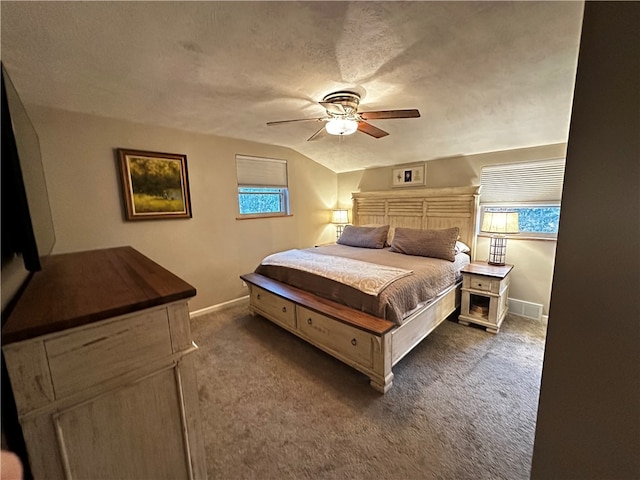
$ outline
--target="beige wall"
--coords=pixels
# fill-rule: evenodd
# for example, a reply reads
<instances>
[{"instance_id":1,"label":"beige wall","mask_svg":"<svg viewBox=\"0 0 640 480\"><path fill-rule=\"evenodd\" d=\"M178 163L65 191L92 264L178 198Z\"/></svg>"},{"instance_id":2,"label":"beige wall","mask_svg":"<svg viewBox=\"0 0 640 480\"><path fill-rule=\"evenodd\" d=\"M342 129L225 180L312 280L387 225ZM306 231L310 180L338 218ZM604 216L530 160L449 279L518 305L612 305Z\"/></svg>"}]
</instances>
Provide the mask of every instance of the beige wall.
<instances>
[{"instance_id":1,"label":"beige wall","mask_svg":"<svg viewBox=\"0 0 640 480\"><path fill-rule=\"evenodd\" d=\"M335 231L329 222L329 210L336 202L336 174L296 152L286 148L136 124L38 107L30 107L29 112L39 136L56 234L55 254L129 244L195 286L199 294L190 302L190 310L197 310L247 295L238 276L253 270L263 256L279 250L312 246L316 243L334 239ZM129 222L124 220L119 174L114 152L115 147L187 154L193 218ZM292 217L246 220L236 220L237 202L235 153L286 159L288 163Z\"/></svg>"},{"instance_id":2,"label":"beige wall","mask_svg":"<svg viewBox=\"0 0 640 480\"><path fill-rule=\"evenodd\" d=\"M556 242L543 240L508 239L507 262L515 265L512 276L511 298L543 305L543 314L548 314L551 291ZM488 165L561 158L565 157L567 144L555 144L545 146L433 160L425 162L426 170L425 187L443 187L479 185L482 166ZM391 190L392 169L396 167L384 167L338 174L338 202L341 207L349 207L351 203L351 193L359 191ZM479 237L477 245L476 260L486 260L488 256L489 238Z\"/></svg>"},{"instance_id":3,"label":"beige wall","mask_svg":"<svg viewBox=\"0 0 640 480\"><path fill-rule=\"evenodd\" d=\"M190 303L191 310L198 310L243 296L246 292L238 278L240 274L252 271L263 256L276 251L309 246L334 240L334 227L328 224L329 210L335 206L350 207L352 192L390 189L391 167L336 174L291 149L251 142L185 132L38 107L30 107L30 114L39 134L57 238L54 253L60 253L121 245L131 245L195 286L199 294ZM165 220L130 222L124 221L120 183L114 149L119 147L187 154L193 215L191 220ZM236 220L237 209L235 163L235 153L288 159L292 217L250 220ZM545 315L548 311L556 242L524 240L509 240L507 261L516 265L510 297L543 305ZM426 187L458 186L478 184L481 166L490 164L564 157L565 144L426 161ZM480 261L487 258L488 238L478 238L477 257Z\"/></svg>"}]
</instances>

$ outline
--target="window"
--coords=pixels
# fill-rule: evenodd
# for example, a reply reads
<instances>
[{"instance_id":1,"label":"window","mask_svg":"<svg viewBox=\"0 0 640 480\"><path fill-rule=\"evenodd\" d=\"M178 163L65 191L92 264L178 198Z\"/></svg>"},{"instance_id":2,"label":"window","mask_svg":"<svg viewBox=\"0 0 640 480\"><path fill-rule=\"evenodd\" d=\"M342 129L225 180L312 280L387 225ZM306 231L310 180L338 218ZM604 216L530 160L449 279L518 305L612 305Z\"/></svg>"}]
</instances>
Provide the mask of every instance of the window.
<instances>
[{"instance_id":1,"label":"window","mask_svg":"<svg viewBox=\"0 0 640 480\"><path fill-rule=\"evenodd\" d=\"M287 211L286 206L288 202L287 188L271 188L249 187L238 187L239 202L239 210L241 215L246 215L268 213L282 213Z\"/></svg>"},{"instance_id":2,"label":"window","mask_svg":"<svg viewBox=\"0 0 640 480\"><path fill-rule=\"evenodd\" d=\"M560 205L564 173L564 159L490 166L483 167L481 178L481 204L482 216L487 211L516 210L519 214L519 222L520 236L538 238L557 238L560 214Z\"/></svg>"},{"instance_id":3,"label":"window","mask_svg":"<svg viewBox=\"0 0 640 480\"><path fill-rule=\"evenodd\" d=\"M518 219L520 234L522 236L546 237L553 238L557 237L560 213L560 205L531 205L529 206L497 207L483 206L482 211L482 216L486 212L504 211L505 210L518 212Z\"/></svg>"},{"instance_id":4,"label":"window","mask_svg":"<svg viewBox=\"0 0 640 480\"><path fill-rule=\"evenodd\" d=\"M287 176L287 162L283 160L236 155L236 160L238 187L238 201L240 218L249 218L284 215L289 215L289 200Z\"/></svg>"}]
</instances>

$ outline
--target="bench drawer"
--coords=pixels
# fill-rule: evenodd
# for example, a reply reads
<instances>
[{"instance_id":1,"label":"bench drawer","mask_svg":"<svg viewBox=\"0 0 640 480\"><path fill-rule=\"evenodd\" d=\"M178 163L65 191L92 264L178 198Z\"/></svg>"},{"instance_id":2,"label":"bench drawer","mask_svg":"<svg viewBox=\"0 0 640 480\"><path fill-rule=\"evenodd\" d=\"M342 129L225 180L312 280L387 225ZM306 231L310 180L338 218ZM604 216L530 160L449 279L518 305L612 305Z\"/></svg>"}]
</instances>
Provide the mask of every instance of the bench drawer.
<instances>
[{"instance_id":1,"label":"bench drawer","mask_svg":"<svg viewBox=\"0 0 640 480\"><path fill-rule=\"evenodd\" d=\"M298 305L296 308L299 321L299 331L308 338L363 366L371 368L373 364L373 335L345 324Z\"/></svg>"},{"instance_id":2,"label":"bench drawer","mask_svg":"<svg viewBox=\"0 0 640 480\"><path fill-rule=\"evenodd\" d=\"M254 285L251 289L251 306L266 317L275 322L294 329L296 325L295 307L294 303Z\"/></svg>"}]
</instances>

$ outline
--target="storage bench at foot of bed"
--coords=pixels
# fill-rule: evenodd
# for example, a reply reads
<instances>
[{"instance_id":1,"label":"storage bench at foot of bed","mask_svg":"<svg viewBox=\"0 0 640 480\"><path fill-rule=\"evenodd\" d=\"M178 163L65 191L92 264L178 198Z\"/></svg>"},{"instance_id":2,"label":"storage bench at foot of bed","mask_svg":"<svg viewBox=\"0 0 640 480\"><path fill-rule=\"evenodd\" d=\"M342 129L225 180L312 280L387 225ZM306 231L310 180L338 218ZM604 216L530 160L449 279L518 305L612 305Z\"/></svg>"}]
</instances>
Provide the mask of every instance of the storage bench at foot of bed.
<instances>
[{"instance_id":1,"label":"storage bench at foot of bed","mask_svg":"<svg viewBox=\"0 0 640 480\"><path fill-rule=\"evenodd\" d=\"M392 322L364 313L255 273L240 276L250 288L250 308L252 313L261 315L368 376L372 387L385 394L391 387L393 378L392 367L452 313L460 304L460 285L453 285L431 303L405 320L401 326L397 326Z\"/></svg>"},{"instance_id":2,"label":"storage bench at foot of bed","mask_svg":"<svg viewBox=\"0 0 640 480\"><path fill-rule=\"evenodd\" d=\"M344 306L333 301L321 298L297 288L286 285L255 273L240 276L250 288L250 308L253 313L263 316L338 359L369 376L371 386L384 394L391 387L393 376L391 369L391 337L387 334L395 327L394 323Z\"/></svg>"}]
</instances>

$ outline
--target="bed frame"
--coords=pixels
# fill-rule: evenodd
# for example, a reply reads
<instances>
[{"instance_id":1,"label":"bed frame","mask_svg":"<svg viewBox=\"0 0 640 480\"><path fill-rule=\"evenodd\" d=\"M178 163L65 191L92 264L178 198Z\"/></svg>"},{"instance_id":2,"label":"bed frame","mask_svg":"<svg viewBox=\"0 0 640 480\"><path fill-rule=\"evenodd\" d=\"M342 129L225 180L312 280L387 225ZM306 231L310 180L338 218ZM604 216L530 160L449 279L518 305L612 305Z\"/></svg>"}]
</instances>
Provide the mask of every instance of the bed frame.
<instances>
[{"instance_id":1,"label":"bed frame","mask_svg":"<svg viewBox=\"0 0 640 480\"><path fill-rule=\"evenodd\" d=\"M370 377L370 386L385 394L391 387L393 380L392 367L460 306L460 284L453 285L431 302L410 316L399 327L389 321L378 318L255 273L240 276L250 288L250 309L253 314L261 315ZM480 186L443 188L398 190L353 193L353 220L355 225L389 224L392 230L397 227L428 229L442 229L456 226L460 228L460 239L471 248L471 259L475 258L479 192Z\"/></svg>"}]
</instances>

